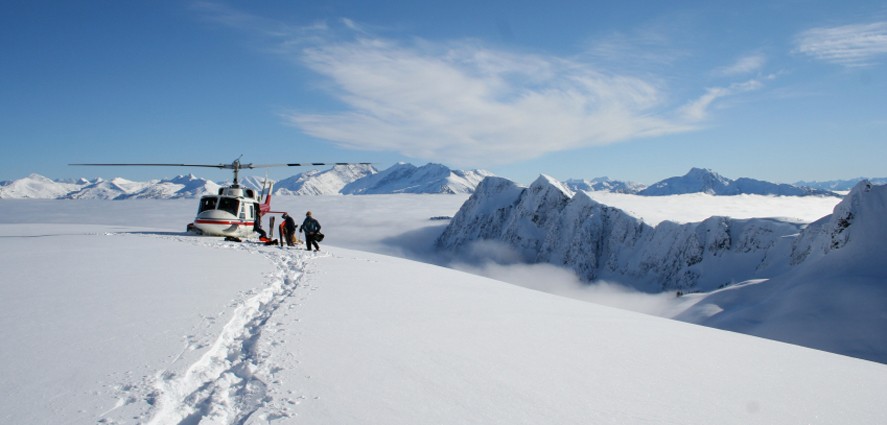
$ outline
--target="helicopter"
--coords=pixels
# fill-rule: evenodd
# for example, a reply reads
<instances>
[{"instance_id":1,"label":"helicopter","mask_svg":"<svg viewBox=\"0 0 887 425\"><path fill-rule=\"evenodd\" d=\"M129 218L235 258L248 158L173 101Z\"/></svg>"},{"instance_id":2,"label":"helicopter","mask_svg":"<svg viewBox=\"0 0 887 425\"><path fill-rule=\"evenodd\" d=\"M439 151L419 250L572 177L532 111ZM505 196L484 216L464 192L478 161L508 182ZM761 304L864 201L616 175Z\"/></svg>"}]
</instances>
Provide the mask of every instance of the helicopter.
<instances>
[{"instance_id":1,"label":"helicopter","mask_svg":"<svg viewBox=\"0 0 887 425\"><path fill-rule=\"evenodd\" d=\"M165 166L188 167L203 167L233 170L233 181L231 185L219 188L218 193L201 195L196 216L193 222L186 225L186 232L199 235L220 236L237 238L251 236L255 231L256 221L266 214L278 212L271 210L271 198L273 183L265 184L267 180L263 183L262 194L251 188L244 188L239 185L239 170L245 169L334 165L369 165L369 162L351 163L323 163L243 164L239 158L228 164L180 164L158 163L85 163L67 164L71 166Z\"/></svg>"}]
</instances>

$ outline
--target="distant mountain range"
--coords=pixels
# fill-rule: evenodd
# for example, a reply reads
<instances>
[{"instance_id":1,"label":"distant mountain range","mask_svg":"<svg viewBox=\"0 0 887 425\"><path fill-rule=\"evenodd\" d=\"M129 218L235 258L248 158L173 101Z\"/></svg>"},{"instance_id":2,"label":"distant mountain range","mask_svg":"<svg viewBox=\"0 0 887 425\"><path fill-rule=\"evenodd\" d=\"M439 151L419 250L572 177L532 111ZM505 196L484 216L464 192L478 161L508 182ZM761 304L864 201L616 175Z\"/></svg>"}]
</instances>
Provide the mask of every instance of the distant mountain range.
<instances>
[{"instance_id":1,"label":"distant mountain range","mask_svg":"<svg viewBox=\"0 0 887 425\"><path fill-rule=\"evenodd\" d=\"M708 169L698 168L692 168L688 173L682 176L668 178L648 186L637 183L614 180L604 177L589 180L569 179L563 183L573 191L605 191L640 195L645 196L665 196L694 193L703 193L719 196L728 196L744 194L783 196L840 196L831 190L848 190L864 178L844 182L840 185L818 184L779 184L748 178L741 178L733 180L720 175ZM873 183L877 184L879 179L870 179ZM834 189L829 187L841 187Z\"/></svg>"},{"instance_id":2,"label":"distant mountain range","mask_svg":"<svg viewBox=\"0 0 887 425\"><path fill-rule=\"evenodd\" d=\"M818 182L816 181L804 181L796 182L795 185L833 191L845 192L849 191L862 180L867 180L873 184L878 185L887 184L887 177L879 178L871 178L859 177L854 179L842 180L834 180Z\"/></svg>"},{"instance_id":3,"label":"distant mountain range","mask_svg":"<svg viewBox=\"0 0 887 425\"><path fill-rule=\"evenodd\" d=\"M708 169L692 168L686 175L666 179L652 185L638 192L641 196L663 196L692 193L705 193L713 195L735 195L744 194L790 196L837 196L832 192L827 190L784 184L777 184L749 178L741 178L734 180L724 177Z\"/></svg>"},{"instance_id":4,"label":"distant mountain range","mask_svg":"<svg viewBox=\"0 0 887 425\"><path fill-rule=\"evenodd\" d=\"M307 195L425 193L446 194L473 193L480 181L493 173L482 170L453 170L443 165L430 163L419 167L408 163L399 163L381 172L371 165L338 165L326 170L310 170L275 182L275 195ZM864 178L821 182L799 182L793 185L772 183L749 178L729 179L708 169L692 168L686 175L668 178L649 186L632 182L615 180L605 177L590 179L569 179L562 183L572 192L589 191L605 191L646 196L663 196L693 193L704 193L721 196L748 194L782 196L840 196L835 191L847 191ZM198 197L207 192L214 193L225 183L211 181L191 175L181 175L171 179L136 182L120 178L70 181L54 180L35 174L22 179L0 182L0 199L164 199ZM241 185L261 190L263 178L256 176L241 177ZM887 184L887 178L868 179L873 184Z\"/></svg>"},{"instance_id":5,"label":"distant mountain range","mask_svg":"<svg viewBox=\"0 0 887 425\"><path fill-rule=\"evenodd\" d=\"M388 194L398 193L426 193L445 194L472 193L483 178L493 174L482 170L452 170L440 164L428 164L419 167L405 163L399 163L381 172L371 165L338 165L326 170L310 170L276 182L274 191L276 195ZM215 193L226 183L218 183L189 174L170 179L136 182L120 178L70 181L56 181L40 175L33 174L24 178L0 183L0 199L161 199L194 198L207 193ZM261 190L263 178L254 176L241 177L240 185Z\"/></svg>"},{"instance_id":6,"label":"distant mountain range","mask_svg":"<svg viewBox=\"0 0 887 425\"><path fill-rule=\"evenodd\" d=\"M577 192L582 191L603 191L619 193L636 194L645 188L643 184L638 183L613 180L607 177L600 177L589 180L587 179L568 179L563 183L572 190Z\"/></svg>"}]
</instances>

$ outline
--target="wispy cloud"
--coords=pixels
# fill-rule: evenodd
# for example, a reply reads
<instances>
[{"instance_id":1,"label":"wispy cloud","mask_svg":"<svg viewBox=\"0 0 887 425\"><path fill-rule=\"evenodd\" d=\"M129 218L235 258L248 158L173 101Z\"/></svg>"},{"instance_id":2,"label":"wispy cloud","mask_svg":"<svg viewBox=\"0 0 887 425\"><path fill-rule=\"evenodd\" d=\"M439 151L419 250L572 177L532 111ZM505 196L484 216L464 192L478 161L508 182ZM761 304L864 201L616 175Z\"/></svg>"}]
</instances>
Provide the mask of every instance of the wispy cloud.
<instances>
[{"instance_id":1,"label":"wispy cloud","mask_svg":"<svg viewBox=\"0 0 887 425\"><path fill-rule=\"evenodd\" d=\"M344 113L293 113L289 119L305 132L348 148L398 151L408 156L420 158L446 158L450 162L465 164L481 158L486 162L504 163L536 157L549 152L613 143L627 140L691 130L691 125L666 118L661 91L654 85L639 78L601 73L588 65L561 58L536 55L519 55L494 50L469 42L443 44L419 41L408 44L376 38L362 38L356 41L315 46L301 52L305 65L334 81L335 95L348 107Z\"/></svg>"},{"instance_id":2,"label":"wispy cloud","mask_svg":"<svg viewBox=\"0 0 887 425\"><path fill-rule=\"evenodd\" d=\"M730 77L749 74L760 71L763 67L766 61L765 55L758 53L741 56L737 61L729 65L715 69L714 74L719 76Z\"/></svg>"},{"instance_id":3,"label":"wispy cloud","mask_svg":"<svg viewBox=\"0 0 887 425\"><path fill-rule=\"evenodd\" d=\"M824 27L809 29L797 35L795 40L796 46L795 51L812 57L816 59L849 67L864 67L872 65L881 57L887 54L887 22L874 22L876 23L857 24L833 27Z\"/></svg>"},{"instance_id":4,"label":"wispy cloud","mask_svg":"<svg viewBox=\"0 0 887 425\"><path fill-rule=\"evenodd\" d=\"M698 98L688 103L681 108L681 114L687 121L697 122L705 120L708 116L711 108L715 101L721 98L761 89L764 85L764 80L775 78L771 75L760 79L753 79L743 82L730 84L728 87L718 87L708 88L704 94Z\"/></svg>"},{"instance_id":5,"label":"wispy cloud","mask_svg":"<svg viewBox=\"0 0 887 425\"><path fill-rule=\"evenodd\" d=\"M203 6L213 20L242 30L256 24L255 32L275 38L275 50L327 79L329 92L344 106L339 111L321 112L303 109L285 114L285 120L306 133L348 149L391 151L422 160L444 160L457 166L496 165L534 158L548 153L615 143L694 130L716 100L744 91L740 84L708 91L703 97L687 105L670 98L657 77L643 77L600 68L595 61L541 54L519 53L492 48L473 40L441 42L418 39L395 39L378 36L352 20L342 20L334 25L318 24L308 28L294 28L208 4ZM749 59L732 67L749 71L760 66L761 59Z\"/></svg>"}]
</instances>

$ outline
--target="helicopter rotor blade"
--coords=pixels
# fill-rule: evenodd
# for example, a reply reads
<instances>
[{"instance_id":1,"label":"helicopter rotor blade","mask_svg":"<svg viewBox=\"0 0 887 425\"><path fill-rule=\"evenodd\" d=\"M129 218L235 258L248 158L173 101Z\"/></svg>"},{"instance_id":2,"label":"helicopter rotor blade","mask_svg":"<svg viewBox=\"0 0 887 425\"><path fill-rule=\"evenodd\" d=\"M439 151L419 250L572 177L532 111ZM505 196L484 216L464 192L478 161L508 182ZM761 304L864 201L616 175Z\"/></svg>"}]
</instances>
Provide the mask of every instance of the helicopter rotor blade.
<instances>
[{"instance_id":1,"label":"helicopter rotor blade","mask_svg":"<svg viewBox=\"0 0 887 425\"><path fill-rule=\"evenodd\" d=\"M332 165L371 165L371 162L336 162L330 163L316 162L310 163L294 163L272 164L233 164L183 164L161 163L73 163L67 165L74 166L168 166L191 167L203 167L225 169L241 168L246 169L260 168L283 167L317 166Z\"/></svg>"},{"instance_id":2,"label":"helicopter rotor blade","mask_svg":"<svg viewBox=\"0 0 887 425\"><path fill-rule=\"evenodd\" d=\"M311 163L296 163L274 164L242 164L240 168L260 168L283 167L317 166L334 165L371 165L371 162L337 162L331 163L313 162Z\"/></svg>"},{"instance_id":3,"label":"helicopter rotor blade","mask_svg":"<svg viewBox=\"0 0 887 425\"><path fill-rule=\"evenodd\" d=\"M201 167L218 168L222 169L227 168L233 168L232 164L219 164L215 165L203 164L178 164L156 163L73 163L67 165L72 166L168 166L191 167Z\"/></svg>"}]
</instances>

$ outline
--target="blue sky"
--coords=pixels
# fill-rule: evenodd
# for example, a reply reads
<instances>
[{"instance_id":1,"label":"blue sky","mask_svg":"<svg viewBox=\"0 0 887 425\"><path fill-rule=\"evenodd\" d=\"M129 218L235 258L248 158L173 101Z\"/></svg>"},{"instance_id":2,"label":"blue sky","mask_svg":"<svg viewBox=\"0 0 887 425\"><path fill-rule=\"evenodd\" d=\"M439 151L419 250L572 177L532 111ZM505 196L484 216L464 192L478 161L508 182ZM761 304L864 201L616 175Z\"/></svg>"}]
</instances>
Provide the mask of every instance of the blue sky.
<instances>
[{"instance_id":1,"label":"blue sky","mask_svg":"<svg viewBox=\"0 0 887 425\"><path fill-rule=\"evenodd\" d=\"M124 176L135 180L189 173L220 180L229 177L225 172L205 169L77 168L65 165L74 162L223 163L242 155L245 163L369 161L384 169L398 161L442 163L454 168L482 168L527 184L542 172L560 179L606 176L648 184L702 166L731 178L750 177L779 182L887 176L887 5L879 1L631 1L609 2L581 1L272 1L254 2L120 1L58 2L6 1L0 22L0 135L5 153L0 160L0 181L38 173L52 178ZM270 169L271 177L283 178L303 169Z\"/></svg>"}]
</instances>

